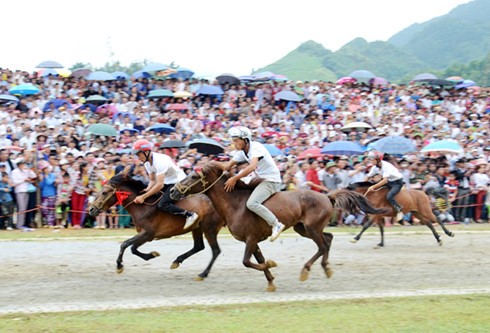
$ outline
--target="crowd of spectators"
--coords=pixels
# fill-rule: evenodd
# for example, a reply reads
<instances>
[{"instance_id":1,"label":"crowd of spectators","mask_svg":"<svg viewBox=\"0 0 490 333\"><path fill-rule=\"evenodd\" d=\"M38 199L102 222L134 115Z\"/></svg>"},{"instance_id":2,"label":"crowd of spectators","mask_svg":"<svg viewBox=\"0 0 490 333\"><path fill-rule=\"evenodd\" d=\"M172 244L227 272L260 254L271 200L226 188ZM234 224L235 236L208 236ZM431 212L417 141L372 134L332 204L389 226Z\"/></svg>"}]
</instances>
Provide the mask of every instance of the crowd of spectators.
<instances>
[{"instance_id":1,"label":"crowd of spectators","mask_svg":"<svg viewBox=\"0 0 490 333\"><path fill-rule=\"evenodd\" d=\"M472 87L465 89L435 87L419 84L373 86L359 83L342 85L330 82L270 81L221 84L224 94L216 95L195 94L204 85L219 85L218 81L199 79L169 79L135 78L106 81L88 81L83 78L52 76L0 69L0 94L8 94L9 89L19 84L32 83L40 89L39 94L20 96L18 102L0 101L0 201L2 218L0 228L30 230L37 226L82 228L90 226L104 228L129 227L131 222L126 216L109 213L92 222L85 212L87 203L91 202L104 182L129 164L135 164L134 176L146 181L145 170L131 154L132 143L139 138L145 137L154 144L155 150L169 154L186 171L211 159L226 159L232 149L226 136L227 128L239 124L250 128L256 140L275 145L284 153L275 158L283 174L283 190L310 189L326 192L347 187L349 183L363 180L369 167L361 156L344 156L314 155L300 159L300 153L309 148L320 148L331 141L346 140L356 142L364 146L383 136L403 136L413 141L419 151L403 155L387 156L402 170L407 188L424 190L430 187L446 188L450 195L454 219L459 222L488 222L490 138L490 101L487 88ZM192 149L162 148L168 140L179 140L185 143L197 138L212 138L225 146L224 154L210 155ZM460 153L433 152L427 155L419 152L425 145L441 139L456 140L464 148ZM87 127L95 123L111 124L118 132L119 136L98 136L89 132ZM295 91L303 100L295 103L273 98L277 93L284 90ZM167 89L182 97L147 98L149 90ZM162 122L173 127L175 131L162 133L146 130L151 126ZM344 131L343 126L356 121L368 123L373 128ZM102 95L106 100L103 105L86 103L91 95ZM36 224L36 213L42 217L41 223Z\"/></svg>"}]
</instances>

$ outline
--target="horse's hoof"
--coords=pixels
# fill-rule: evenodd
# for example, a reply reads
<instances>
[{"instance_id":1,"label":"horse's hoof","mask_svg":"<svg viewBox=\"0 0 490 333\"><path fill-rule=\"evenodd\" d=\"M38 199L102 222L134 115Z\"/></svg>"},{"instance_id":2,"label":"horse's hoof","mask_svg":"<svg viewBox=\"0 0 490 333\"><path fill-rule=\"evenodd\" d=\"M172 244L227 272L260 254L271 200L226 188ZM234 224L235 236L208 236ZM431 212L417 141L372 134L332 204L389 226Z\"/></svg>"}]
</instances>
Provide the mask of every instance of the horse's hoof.
<instances>
[{"instance_id":1,"label":"horse's hoof","mask_svg":"<svg viewBox=\"0 0 490 333\"><path fill-rule=\"evenodd\" d=\"M438 240L439 247L440 246L444 245L443 244L443 241L442 240Z\"/></svg>"},{"instance_id":2,"label":"horse's hoof","mask_svg":"<svg viewBox=\"0 0 490 333\"><path fill-rule=\"evenodd\" d=\"M271 260L267 260L266 262L267 268L270 268L277 267L277 265L275 261Z\"/></svg>"},{"instance_id":3,"label":"horse's hoof","mask_svg":"<svg viewBox=\"0 0 490 333\"><path fill-rule=\"evenodd\" d=\"M180 267L180 263L176 262L173 262L170 267L170 269L176 269Z\"/></svg>"},{"instance_id":4,"label":"horse's hoof","mask_svg":"<svg viewBox=\"0 0 490 333\"><path fill-rule=\"evenodd\" d=\"M383 248L383 245L378 244L373 248L375 249L379 249Z\"/></svg>"},{"instance_id":5,"label":"horse's hoof","mask_svg":"<svg viewBox=\"0 0 490 333\"><path fill-rule=\"evenodd\" d=\"M331 278L333 274L333 270L329 268L328 267L325 271L327 278Z\"/></svg>"},{"instance_id":6,"label":"horse's hoof","mask_svg":"<svg viewBox=\"0 0 490 333\"><path fill-rule=\"evenodd\" d=\"M354 238L355 239L351 239L350 242L353 243L357 243L358 241L358 240Z\"/></svg>"},{"instance_id":7,"label":"horse's hoof","mask_svg":"<svg viewBox=\"0 0 490 333\"><path fill-rule=\"evenodd\" d=\"M271 284L267 287L266 291L269 292L275 292L276 290L276 286L272 284Z\"/></svg>"},{"instance_id":8,"label":"horse's hoof","mask_svg":"<svg viewBox=\"0 0 490 333\"><path fill-rule=\"evenodd\" d=\"M152 251L151 253L153 257L159 257L160 256L159 252L155 251Z\"/></svg>"},{"instance_id":9,"label":"horse's hoof","mask_svg":"<svg viewBox=\"0 0 490 333\"><path fill-rule=\"evenodd\" d=\"M300 281L306 281L309 277L309 272L306 268L302 268L304 269L301 271L300 277Z\"/></svg>"},{"instance_id":10,"label":"horse's hoof","mask_svg":"<svg viewBox=\"0 0 490 333\"><path fill-rule=\"evenodd\" d=\"M123 273L124 269L124 267L119 267L121 268L117 268L116 272L119 274Z\"/></svg>"},{"instance_id":11,"label":"horse's hoof","mask_svg":"<svg viewBox=\"0 0 490 333\"><path fill-rule=\"evenodd\" d=\"M203 281L204 279L204 278L200 276L196 276L194 279L194 281Z\"/></svg>"},{"instance_id":12,"label":"horse's hoof","mask_svg":"<svg viewBox=\"0 0 490 333\"><path fill-rule=\"evenodd\" d=\"M450 237L454 237L455 235L452 231L449 235Z\"/></svg>"}]
</instances>

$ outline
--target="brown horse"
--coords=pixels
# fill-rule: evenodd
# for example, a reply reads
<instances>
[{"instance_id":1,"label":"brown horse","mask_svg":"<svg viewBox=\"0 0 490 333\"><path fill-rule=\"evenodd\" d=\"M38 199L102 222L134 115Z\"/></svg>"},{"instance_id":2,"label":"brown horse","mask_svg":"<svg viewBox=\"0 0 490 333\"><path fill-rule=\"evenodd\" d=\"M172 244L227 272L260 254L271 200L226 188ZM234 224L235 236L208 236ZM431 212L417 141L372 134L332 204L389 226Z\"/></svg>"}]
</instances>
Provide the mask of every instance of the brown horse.
<instances>
[{"instance_id":1,"label":"brown horse","mask_svg":"<svg viewBox=\"0 0 490 333\"><path fill-rule=\"evenodd\" d=\"M183 217L160 211L156 205L159 195L151 197L142 205L132 203L134 199L146 186L140 181L136 180L124 173L119 173L110 179L89 208L90 215L97 216L100 212L108 209L117 202L117 193L127 193L128 197L123 199L122 203L133 219L138 234L122 243L117 261L117 270L120 274L123 270L123 255L126 248L131 246L132 253L147 261L160 255L155 251L148 253L141 253L137 248L145 243L157 239L161 239L183 234L192 231L194 245L192 249L176 258L171 265L172 269L178 268L184 260L205 248L203 240L203 232L212 250L212 259L206 268L196 279L201 280L208 276L212 266L221 251L217 242L217 234L224 225L223 221L216 212L210 200L204 195L197 196L178 202L176 206L198 213L199 219L191 229L183 230L185 221Z\"/></svg>"},{"instance_id":2,"label":"brown horse","mask_svg":"<svg viewBox=\"0 0 490 333\"><path fill-rule=\"evenodd\" d=\"M454 238L454 234L446 228L444 224L439 221L435 216L432 211L429 198L425 192L418 190L410 190L404 188L395 196L395 200L403 207L403 214L410 212L431 230L439 245L442 245L442 240L432 224L437 222L442 228L446 235ZM375 221L378 224L381 235L381 241L376 247L384 247L384 216L396 216L395 212L386 199L388 188L384 186L377 190L368 193L367 197L372 204L378 208L386 208L390 210L390 214L381 215L377 214L371 216L365 224L359 234L350 241L354 243L358 241L365 230L369 228ZM374 184L370 182L357 182L349 185L347 189L355 191L364 195L368 188Z\"/></svg>"},{"instance_id":3,"label":"brown horse","mask_svg":"<svg viewBox=\"0 0 490 333\"><path fill-rule=\"evenodd\" d=\"M268 282L268 291L274 291L277 287L272 283L274 278L269 269L276 266L275 262L271 260L266 261L259 247L258 243L268 238L271 234L271 227L261 218L246 207L246 202L251 193L252 184L247 188L240 181L232 192L226 192L223 185L229 176L223 172L221 163L211 161L200 170L195 170L175 186L171 192L171 197L176 199L198 193L207 193L217 211L225 220L231 234L238 240L246 243L243 264L247 267L263 271ZM264 203L287 228L292 227L300 235L311 239L317 244L318 250L304 266L299 279L303 281L307 279L312 265L318 258L322 257L321 264L327 276L331 277L333 273L328 264L328 256L333 237L331 233L322 232L330 220L333 210L331 198L318 192L304 190L302 191L290 191L276 193ZM386 211L374 209L363 196L351 191L341 191L336 194L335 206L350 211L368 211L372 213L381 213ZM251 262L252 254L258 263Z\"/></svg>"}]
</instances>

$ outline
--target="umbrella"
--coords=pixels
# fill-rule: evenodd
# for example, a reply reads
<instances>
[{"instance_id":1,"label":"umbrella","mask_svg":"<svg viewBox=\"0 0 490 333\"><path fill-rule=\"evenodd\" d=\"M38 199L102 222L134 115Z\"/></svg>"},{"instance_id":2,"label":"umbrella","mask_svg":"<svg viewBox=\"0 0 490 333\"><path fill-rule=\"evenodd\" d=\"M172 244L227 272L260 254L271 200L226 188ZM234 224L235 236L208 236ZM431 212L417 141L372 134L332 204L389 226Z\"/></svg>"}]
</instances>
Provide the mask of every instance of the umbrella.
<instances>
[{"instance_id":1,"label":"umbrella","mask_svg":"<svg viewBox=\"0 0 490 333\"><path fill-rule=\"evenodd\" d=\"M430 79L432 80L427 80L427 82L429 85L438 86L451 86L455 85L455 82L453 81L442 79Z\"/></svg>"},{"instance_id":2,"label":"umbrella","mask_svg":"<svg viewBox=\"0 0 490 333\"><path fill-rule=\"evenodd\" d=\"M220 95L224 94L223 89L222 91L221 87L209 85L204 85L196 91L196 94L205 95Z\"/></svg>"},{"instance_id":3,"label":"umbrella","mask_svg":"<svg viewBox=\"0 0 490 333\"><path fill-rule=\"evenodd\" d=\"M43 111L47 111L47 110L51 109L51 106L54 106L55 109L57 109L62 106L66 106L68 109L72 109L72 105L67 101L62 99L54 99L52 100L48 100L50 101L46 102L43 108Z\"/></svg>"},{"instance_id":4,"label":"umbrella","mask_svg":"<svg viewBox=\"0 0 490 333\"><path fill-rule=\"evenodd\" d=\"M239 79L240 81L247 82L253 81L255 79L251 76L247 75L242 75L244 76L240 76Z\"/></svg>"},{"instance_id":5,"label":"umbrella","mask_svg":"<svg viewBox=\"0 0 490 333\"><path fill-rule=\"evenodd\" d=\"M175 73L170 74L169 77L175 79L181 79L185 80L191 78L194 74L194 72L192 70L184 68L177 68Z\"/></svg>"},{"instance_id":6,"label":"umbrella","mask_svg":"<svg viewBox=\"0 0 490 333\"><path fill-rule=\"evenodd\" d=\"M450 76L452 77L447 77L446 80L451 81L458 83L463 81L464 79L462 77L458 76Z\"/></svg>"},{"instance_id":7,"label":"umbrella","mask_svg":"<svg viewBox=\"0 0 490 333\"><path fill-rule=\"evenodd\" d=\"M260 135L264 138L269 137L278 137L280 136L279 132L275 131L267 131L263 133Z\"/></svg>"},{"instance_id":8,"label":"umbrella","mask_svg":"<svg viewBox=\"0 0 490 333\"><path fill-rule=\"evenodd\" d=\"M159 123L157 124L155 124L147 128L146 127L146 131L152 131L158 133L163 133L168 134L172 132L175 132L175 128L167 124Z\"/></svg>"},{"instance_id":9,"label":"umbrella","mask_svg":"<svg viewBox=\"0 0 490 333\"><path fill-rule=\"evenodd\" d=\"M369 83L375 85L385 85L389 83L385 78L379 77L374 77L369 80Z\"/></svg>"},{"instance_id":10,"label":"umbrella","mask_svg":"<svg viewBox=\"0 0 490 333\"><path fill-rule=\"evenodd\" d=\"M0 94L0 101L5 102L18 102L19 100L18 98L12 95L4 94Z\"/></svg>"},{"instance_id":11,"label":"umbrella","mask_svg":"<svg viewBox=\"0 0 490 333\"><path fill-rule=\"evenodd\" d=\"M216 77L216 81L217 80L219 84L234 84L239 85L240 83L240 79L236 77L232 74L228 73L224 73Z\"/></svg>"},{"instance_id":12,"label":"umbrella","mask_svg":"<svg viewBox=\"0 0 490 333\"><path fill-rule=\"evenodd\" d=\"M288 78L284 75L276 74L272 76L271 79L275 81L288 81Z\"/></svg>"},{"instance_id":13,"label":"umbrella","mask_svg":"<svg viewBox=\"0 0 490 333\"><path fill-rule=\"evenodd\" d=\"M373 78L376 77L373 73L367 70L357 70L352 72L347 76L354 78L358 80L368 80Z\"/></svg>"},{"instance_id":14,"label":"umbrella","mask_svg":"<svg viewBox=\"0 0 490 333\"><path fill-rule=\"evenodd\" d=\"M165 108L167 110L175 110L179 111L184 110L188 110L189 108L190 107L186 104L182 103L175 103L171 104L167 104Z\"/></svg>"},{"instance_id":15,"label":"umbrella","mask_svg":"<svg viewBox=\"0 0 490 333\"><path fill-rule=\"evenodd\" d=\"M195 139L190 142L189 143L189 148L193 149L195 148L199 152L203 154L210 155L217 155L224 152L224 147L217 141L213 139L207 138L202 138L198 139Z\"/></svg>"},{"instance_id":16,"label":"umbrella","mask_svg":"<svg viewBox=\"0 0 490 333\"><path fill-rule=\"evenodd\" d=\"M107 98L104 97L100 95L92 95L86 98L86 102L89 102L93 104L102 104L106 102L107 102Z\"/></svg>"},{"instance_id":17,"label":"umbrella","mask_svg":"<svg viewBox=\"0 0 490 333\"><path fill-rule=\"evenodd\" d=\"M117 71L110 74L114 77L113 78L117 80L122 79L126 80L129 79L129 75L126 73L121 71Z\"/></svg>"},{"instance_id":18,"label":"umbrella","mask_svg":"<svg viewBox=\"0 0 490 333\"><path fill-rule=\"evenodd\" d=\"M192 93L185 91L178 91L173 94L173 97L178 98L186 98L194 96L192 94Z\"/></svg>"},{"instance_id":19,"label":"umbrella","mask_svg":"<svg viewBox=\"0 0 490 333\"><path fill-rule=\"evenodd\" d=\"M299 96L299 95L292 91L291 91L283 90L285 91L281 91L274 95L274 99L277 100L284 100L288 101L297 102L301 101L303 98Z\"/></svg>"},{"instance_id":20,"label":"umbrella","mask_svg":"<svg viewBox=\"0 0 490 333\"><path fill-rule=\"evenodd\" d=\"M38 94L41 90L32 84L22 84L16 86L9 89L9 93L15 95L31 95Z\"/></svg>"},{"instance_id":21,"label":"umbrella","mask_svg":"<svg viewBox=\"0 0 490 333\"><path fill-rule=\"evenodd\" d=\"M369 129L373 127L369 124L364 122L350 122L342 127L341 130L345 131L346 130L350 130L358 128L360 128Z\"/></svg>"},{"instance_id":22,"label":"umbrella","mask_svg":"<svg viewBox=\"0 0 490 333\"><path fill-rule=\"evenodd\" d=\"M74 70L71 74L72 77L77 78L83 78L89 75L92 71L91 69L85 68L81 68Z\"/></svg>"},{"instance_id":23,"label":"umbrella","mask_svg":"<svg viewBox=\"0 0 490 333\"><path fill-rule=\"evenodd\" d=\"M126 131L128 131L132 134L140 133L141 132L137 129L131 128L124 128L119 130L119 133L122 134Z\"/></svg>"},{"instance_id":24,"label":"umbrella","mask_svg":"<svg viewBox=\"0 0 490 333\"><path fill-rule=\"evenodd\" d=\"M110 73L102 71L96 71L92 72L85 78L86 80L99 81L111 81L116 79L110 74Z\"/></svg>"},{"instance_id":25,"label":"umbrella","mask_svg":"<svg viewBox=\"0 0 490 333\"><path fill-rule=\"evenodd\" d=\"M63 68L64 66L59 63L55 61L44 61L42 62L35 67L37 68Z\"/></svg>"},{"instance_id":26,"label":"umbrella","mask_svg":"<svg viewBox=\"0 0 490 333\"><path fill-rule=\"evenodd\" d=\"M417 75L411 80L421 82L431 80L437 79L437 78L434 74L428 73L422 73Z\"/></svg>"},{"instance_id":27,"label":"umbrella","mask_svg":"<svg viewBox=\"0 0 490 333\"><path fill-rule=\"evenodd\" d=\"M169 66L163 64L161 63L151 62L144 66L142 70L144 72L152 72L163 71L169 69Z\"/></svg>"},{"instance_id":28,"label":"umbrella","mask_svg":"<svg viewBox=\"0 0 490 333\"><path fill-rule=\"evenodd\" d=\"M89 132L94 135L107 136L115 136L119 135L117 130L114 126L107 124L97 123L99 124L95 124L91 125L87 128L87 132Z\"/></svg>"},{"instance_id":29,"label":"umbrella","mask_svg":"<svg viewBox=\"0 0 490 333\"><path fill-rule=\"evenodd\" d=\"M343 84L354 83L358 82L356 81L358 80L352 77L343 77L336 81L338 82L335 83L342 85Z\"/></svg>"},{"instance_id":30,"label":"umbrella","mask_svg":"<svg viewBox=\"0 0 490 333\"><path fill-rule=\"evenodd\" d=\"M415 152L417 150L415 146L412 141L402 136L388 136L378 140L370 145L370 148L384 153L391 154L399 155L404 154L411 152Z\"/></svg>"},{"instance_id":31,"label":"umbrella","mask_svg":"<svg viewBox=\"0 0 490 333\"><path fill-rule=\"evenodd\" d=\"M431 152L441 152L456 153L460 153L464 150L463 149L459 144L457 141L451 140L441 140L429 144L422 148L421 151L422 153Z\"/></svg>"},{"instance_id":32,"label":"umbrella","mask_svg":"<svg viewBox=\"0 0 490 333\"><path fill-rule=\"evenodd\" d=\"M463 81L459 83L454 87L458 89L472 87L472 86L476 86L476 83L474 81L470 80L463 80Z\"/></svg>"},{"instance_id":33,"label":"umbrella","mask_svg":"<svg viewBox=\"0 0 490 333\"><path fill-rule=\"evenodd\" d=\"M147 97L150 98L155 98L170 97L174 97L174 93L170 90L166 89L156 89L150 91Z\"/></svg>"},{"instance_id":34,"label":"umbrella","mask_svg":"<svg viewBox=\"0 0 490 333\"><path fill-rule=\"evenodd\" d=\"M336 142L331 142L327 144L321 149L321 153L326 154L338 156L343 155L348 155L346 156L355 155L359 155L363 154L364 150L360 145L354 142L348 141L334 141Z\"/></svg>"},{"instance_id":35,"label":"umbrella","mask_svg":"<svg viewBox=\"0 0 490 333\"><path fill-rule=\"evenodd\" d=\"M183 141L179 140L166 140L168 141L164 141L161 145L160 148L182 148L186 147L186 145Z\"/></svg>"},{"instance_id":36,"label":"umbrella","mask_svg":"<svg viewBox=\"0 0 490 333\"><path fill-rule=\"evenodd\" d=\"M263 71L265 72L261 72L253 74L252 77L254 81L267 81L272 79L276 74L272 72L268 71Z\"/></svg>"},{"instance_id":37,"label":"umbrella","mask_svg":"<svg viewBox=\"0 0 490 333\"><path fill-rule=\"evenodd\" d=\"M284 155L284 152L279 148L275 145L271 144L264 144L264 146L270 154L272 157L281 156L279 155Z\"/></svg>"},{"instance_id":38,"label":"umbrella","mask_svg":"<svg viewBox=\"0 0 490 333\"><path fill-rule=\"evenodd\" d=\"M311 148L303 151L298 155L298 159L316 158L320 157L324 156L323 155L320 148Z\"/></svg>"},{"instance_id":39,"label":"umbrella","mask_svg":"<svg viewBox=\"0 0 490 333\"><path fill-rule=\"evenodd\" d=\"M140 70L135 72L131 75L131 77L136 79L145 78L150 78L153 76L150 73L146 72L142 71L144 70Z\"/></svg>"}]
</instances>

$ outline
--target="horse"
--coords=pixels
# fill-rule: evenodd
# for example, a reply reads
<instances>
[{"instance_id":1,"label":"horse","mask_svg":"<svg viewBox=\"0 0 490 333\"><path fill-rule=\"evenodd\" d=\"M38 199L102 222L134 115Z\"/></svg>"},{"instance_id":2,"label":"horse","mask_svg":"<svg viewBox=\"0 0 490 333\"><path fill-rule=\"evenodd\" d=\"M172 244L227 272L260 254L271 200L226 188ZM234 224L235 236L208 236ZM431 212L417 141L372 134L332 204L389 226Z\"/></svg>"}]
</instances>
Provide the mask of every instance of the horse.
<instances>
[{"instance_id":1,"label":"horse","mask_svg":"<svg viewBox=\"0 0 490 333\"><path fill-rule=\"evenodd\" d=\"M433 223L438 223L441 227L446 235L454 238L454 233L448 230L443 223L438 220L432 211L429 198L426 193L420 190L409 190L404 188L395 196L395 200L403 207L403 214L410 212L413 214L424 224L431 230L439 246L443 244L441 237L434 228ZM387 200L386 196L389 189L385 186L374 191L370 191L366 196L373 206L379 208L387 208L391 211L389 215L384 215L376 214L370 217L363 227L359 234L354 237L351 242L355 243L360 240L363 233L375 222L378 224L381 235L381 242L376 246L379 248L384 247L384 216L395 216L396 213ZM350 184L346 189L355 191L361 194L365 194L369 187L374 183L365 181Z\"/></svg>"},{"instance_id":2,"label":"horse","mask_svg":"<svg viewBox=\"0 0 490 333\"><path fill-rule=\"evenodd\" d=\"M261 218L246 207L246 202L250 195L252 190L261 180L257 179L246 186L243 182L239 181L232 192L226 192L224 188L225 181L229 178L229 174L224 171L221 163L212 160L199 169L195 169L188 174L186 178L176 184L170 194L174 200L200 193L204 193L209 197L218 213L224 218L230 232L234 238L245 243L245 250L242 263L246 267L255 269L263 272L268 282L267 291L275 291L274 277L269 270L277 265L273 260L265 260L258 243L268 238L271 234L271 227ZM328 257L333 237L331 233L323 232L331 217L333 210L332 202L336 202L334 207L351 211L368 211L372 213L382 213L386 210L373 208L363 196L351 191L340 191L329 197L324 194L310 190L297 190L276 193L263 203L287 228L292 227L299 235L312 239L318 247L317 252L307 261L302 270L300 276L301 281L307 281L312 264L322 256L321 265L328 279L332 276L333 272L328 263ZM252 254L258 263L251 262Z\"/></svg>"},{"instance_id":3,"label":"horse","mask_svg":"<svg viewBox=\"0 0 490 333\"><path fill-rule=\"evenodd\" d=\"M205 270L197 276L195 280L202 280L207 277L216 259L221 252L217 240L217 236L224 223L223 219L217 214L210 200L204 194L177 202L177 206L197 213L200 217L191 228L184 230L185 217L164 212L159 210L156 205L160 197L156 195L148 198L144 205L133 204L134 198L146 187L144 183L122 172L112 177L104 186L96 198L89 207L89 214L96 217L101 211L105 211L118 202L117 198L119 194L121 203L131 216L138 234L122 243L117 260L117 272L122 273L124 269L122 262L125 249L131 245L132 253L145 260L149 260L159 256L159 252L142 253L137 250L140 246L155 239L162 239L184 234L191 231L194 243L193 248L175 259L170 268L176 270L185 259L204 249L203 233L212 251L212 258Z\"/></svg>"}]
</instances>

